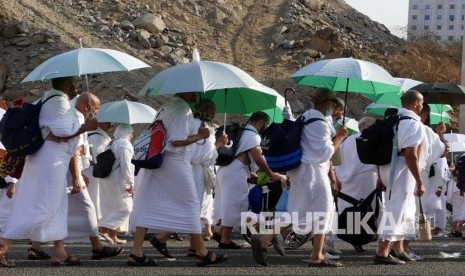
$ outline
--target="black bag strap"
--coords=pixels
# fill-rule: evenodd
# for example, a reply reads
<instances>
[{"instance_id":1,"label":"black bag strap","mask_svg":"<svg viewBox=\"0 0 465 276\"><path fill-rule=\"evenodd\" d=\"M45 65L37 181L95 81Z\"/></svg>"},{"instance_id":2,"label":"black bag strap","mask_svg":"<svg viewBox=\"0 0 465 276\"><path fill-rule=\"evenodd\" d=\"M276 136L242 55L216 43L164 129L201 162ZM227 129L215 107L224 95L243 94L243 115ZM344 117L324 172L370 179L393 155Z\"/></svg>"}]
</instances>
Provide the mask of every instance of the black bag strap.
<instances>
[{"instance_id":1,"label":"black bag strap","mask_svg":"<svg viewBox=\"0 0 465 276\"><path fill-rule=\"evenodd\" d=\"M348 195L341 192L340 191L337 195L337 197L342 199L350 203L355 206L367 205L371 205L371 204L374 198L378 191L378 189L374 189L365 199L362 199L358 200Z\"/></svg>"},{"instance_id":2,"label":"black bag strap","mask_svg":"<svg viewBox=\"0 0 465 276\"><path fill-rule=\"evenodd\" d=\"M63 95L56 94L54 95L52 95L48 97L45 99L41 99L40 104L42 105L44 104L49 100L54 97L58 96L62 96Z\"/></svg>"},{"instance_id":3,"label":"black bag strap","mask_svg":"<svg viewBox=\"0 0 465 276\"><path fill-rule=\"evenodd\" d=\"M303 124L304 125L306 125L312 123L316 121L322 121L327 122L322 118L311 118L306 120L306 118L302 115L300 115L296 120L296 122L299 122Z\"/></svg>"},{"instance_id":4,"label":"black bag strap","mask_svg":"<svg viewBox=\"0 0 465 276\"><path fill-rule=\"evenodd\" d=\"M103 137L104 137L104 135L98 132L91 132L93 133L88 133L87 137L88 136L89 137L95 135L99 135Z\"/></svg>"}]
</instances>

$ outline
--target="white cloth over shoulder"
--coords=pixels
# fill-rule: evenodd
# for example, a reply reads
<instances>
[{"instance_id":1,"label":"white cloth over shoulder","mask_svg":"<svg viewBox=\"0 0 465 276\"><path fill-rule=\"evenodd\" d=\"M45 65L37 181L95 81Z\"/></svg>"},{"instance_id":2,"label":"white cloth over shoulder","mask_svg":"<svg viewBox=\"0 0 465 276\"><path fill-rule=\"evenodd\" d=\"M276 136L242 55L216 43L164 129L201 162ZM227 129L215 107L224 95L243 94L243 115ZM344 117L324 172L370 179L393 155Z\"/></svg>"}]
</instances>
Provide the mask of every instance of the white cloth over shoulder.
<instances>
[{"instance_id":1,"label":"white cloth over shoulder","mask_svg":"<svg viewBox=\"0 0 465 276\"><path fill-rule=\"evenodd\" d=\"M314 109L310 109L303 114L302 116L307 120L315 118L323 119L323 121L319 120L315 121L304 126L301 141L301 146L303 151L302 162L308 164L316 164L324 162L330 159L334 152L334 148L332 144L331 137L335 131L331 124L329 124L321 112Z\"/></svg>"}]
</instances>

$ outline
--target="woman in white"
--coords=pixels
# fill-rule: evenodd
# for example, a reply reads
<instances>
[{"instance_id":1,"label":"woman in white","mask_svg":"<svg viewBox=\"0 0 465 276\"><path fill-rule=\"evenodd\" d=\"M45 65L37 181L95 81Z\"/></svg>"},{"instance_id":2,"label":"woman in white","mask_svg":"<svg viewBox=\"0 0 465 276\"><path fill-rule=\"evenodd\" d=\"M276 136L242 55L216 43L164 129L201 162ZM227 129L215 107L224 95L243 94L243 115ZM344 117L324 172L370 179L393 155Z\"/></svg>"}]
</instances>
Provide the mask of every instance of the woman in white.
<instances>
[{"instance_id":1,"label":"woman in white","mask_svg":"<svg viewBox=\"0 0 465 276\"><path fill-rule=\"evenodd\" d=\"M115 161L113 165L113 170L109 176L100 180L100 191L102 220L100 225L102 234L106 236L114 242L118 244L126 242L117 238L117 229L127 224L133 205L132 199L134 180L134 165L130 162L134 152L131 142L133 135L133 128L129 125L121 124L115 129L113 141L110 146L115 156Z\"/></svg>"}]
</instances>

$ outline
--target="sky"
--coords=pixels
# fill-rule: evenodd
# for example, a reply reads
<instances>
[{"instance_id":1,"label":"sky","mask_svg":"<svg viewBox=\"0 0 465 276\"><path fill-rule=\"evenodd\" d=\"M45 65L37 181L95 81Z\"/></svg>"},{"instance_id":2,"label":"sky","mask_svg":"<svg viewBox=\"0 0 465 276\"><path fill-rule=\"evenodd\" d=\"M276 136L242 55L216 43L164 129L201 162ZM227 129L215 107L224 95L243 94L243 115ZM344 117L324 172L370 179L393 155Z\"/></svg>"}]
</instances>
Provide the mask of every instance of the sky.
<instances>
[{"instance_id":1,"label":"sky","mask_svg":"<svg viewBox=\"0 0 465 276\"><path fill-rule=\"evenodd\" d=\"M383 24L390 29L391 33L400 37L406 36L405 30L407 26L408 20L408 0L344 0L349 4L360 12L368 16L373 20L379 22Z\"/></svg>"}]
</instances>

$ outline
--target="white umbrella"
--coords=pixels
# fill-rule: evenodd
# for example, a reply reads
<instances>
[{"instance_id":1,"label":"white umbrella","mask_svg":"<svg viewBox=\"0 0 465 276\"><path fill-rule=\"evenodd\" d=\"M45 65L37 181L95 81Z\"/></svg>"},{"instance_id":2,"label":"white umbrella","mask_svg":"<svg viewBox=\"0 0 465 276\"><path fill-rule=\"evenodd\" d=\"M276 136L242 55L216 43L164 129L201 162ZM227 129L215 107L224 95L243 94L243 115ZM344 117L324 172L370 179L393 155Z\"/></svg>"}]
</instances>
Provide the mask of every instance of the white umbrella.
<instances>
[{"instance_id":1,"label":"white umbrella","mask_svg":"<svg viewBox=\"0 0 465 276\"><path fill-rule=\"evenodd\" d=\"M347 118L342 118L338 120L335 126L336 130L340 125L346 125L344 126L348 129L349 135L355 134L360 132L358 126L358 121L354 119L345 117Z\"/></svg>"},{"instance_id":2,"label":"white umbrella","mask_svg":"<svg viewBox=\"0 0 465 276\"><path fill-rule=\"evenodd\" d=\"M140 60L125 53L116 50L95 48L81 48L63 53L53 57L45 61L32 71L22 82L41 81L59 77L78 76L108 72L129 71L136 69L150 67L149 65Z\"/></svg>"},{"instance_id":3,"label":"white umbrella","mask_svg":"<svg viewBox=\"0 0 465 276\"><path fill-rule=\"evenodd\" d=\"M155 109L145 104L124 100L106 103L101 106L97 116L98 122L104 122L121 123L128 124L147 123L151 123L155 118L157 113Z\"/></svg>"},{"instance_id":4,"label":"white umbrella","mask_svg":"<svg viewBox=\"0 0 465 276\"><path fill-rule=\"evenodd\" d=\"M424 83L423 82L407 78L394 78L397 83L398 83L402 90L403 91L405 92L409 90L413 87L422 83Z\"/></svg>"},{"instance_id":5,"label":"white umbrella","mask_svg":"<svg viewBox=\"0 0 465 276\"><path fill-rule=\"evenodd\" d=\"M276 106L276 99L279 94L274 90L258 82L248 74L239 68L229 64L219 62L205 61L201 61L197 51L194 50L192 62L175 66L162 71L149 81L139 93L139 95L152 95L152 96L191 92L207 92L202 97L211 99L215 104L218 113L225 113L225 125L226 123L226 113L239 113L246 114L252 112L273 108Z\"/></svg>"},{"instance_id":6,"label":"white umbrella","mask_svg":"<svg viewBox=\"0 0 465 276\"><path fill-rule=\"evenodd\" d=\"M465 136L464 134L454 133L447 133L445 134L444 135L444 139L450 142L456 142L465 143Z\"/></svg>"}]
</instances>

